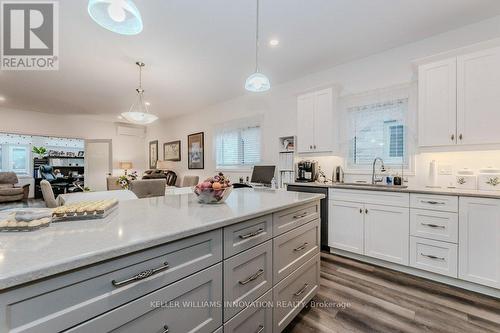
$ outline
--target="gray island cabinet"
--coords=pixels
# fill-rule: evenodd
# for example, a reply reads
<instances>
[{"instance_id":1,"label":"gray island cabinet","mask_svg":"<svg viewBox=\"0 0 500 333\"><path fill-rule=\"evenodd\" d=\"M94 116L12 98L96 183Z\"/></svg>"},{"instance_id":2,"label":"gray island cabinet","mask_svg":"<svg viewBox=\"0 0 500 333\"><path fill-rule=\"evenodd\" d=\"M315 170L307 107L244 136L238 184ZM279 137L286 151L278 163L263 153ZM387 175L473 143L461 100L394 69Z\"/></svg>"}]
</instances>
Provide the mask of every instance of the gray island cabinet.
<instances>
[{"instance_id":1,"label":"gray island cabinet","mask_svg":"<svg viewBox=\"0 0 500 333\"><path fill-rule=\"evenodd\" d=\"M244 189L235 191L224 205L208 206L199 205L193 195L143 199L120 203L117 213L102 221L82 221L53 225L47 229L32 233L0 235L0 241L3 258L0 262L0 332L90 332L170 333L183 332L228 332L232 333L281 332L313 297L319 287L320 249L319 195L278 191L262 191Z\"/></svg>"}]
</instances>

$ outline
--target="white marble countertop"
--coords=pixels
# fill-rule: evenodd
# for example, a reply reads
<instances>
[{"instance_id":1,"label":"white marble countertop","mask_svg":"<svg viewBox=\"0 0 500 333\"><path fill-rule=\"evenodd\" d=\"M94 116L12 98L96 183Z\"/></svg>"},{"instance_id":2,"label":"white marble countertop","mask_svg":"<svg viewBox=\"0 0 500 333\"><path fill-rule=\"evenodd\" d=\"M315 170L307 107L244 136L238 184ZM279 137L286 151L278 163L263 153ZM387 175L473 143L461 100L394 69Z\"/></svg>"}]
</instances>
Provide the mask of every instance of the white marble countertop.
<instances>
[{"instance_id":1,"label":"white marble countertop","mask_svg":"<svg viewBox=\"0 0 500 333\"><path fill-rule=\"evenodd\" d=\"M405 188L394 186L371 186L368 184L365 186L359 184L357 185L352 185L339 183L335 183L327 182L329 183L309 182L299 182L295 183L289 183L288 185L311 187L322 187L344 189L370 190L375 191L385 191L409 193L418 193L442 195L449 195L469 197L491 198L500 199L500 191L485 191L442 187L434 188L411 186Z\"/></svg>"},{"instance_id":2,"label":"white marble countertop","mask_svg":"<svg viewBox=\"0 0 500 333\"><path fill-rule=\"evenodd\" d=\"M31 232L0 233L0 290L8 288L133 252L219 228L258 216L321 199L324 195L293 192L278 190L235 189L224 204L214 205L203 205L198 203L194 194L172 195L161 197L132 200L120 202L117 210L105 219L99 220L88 220L54 223L47 228Z\"/></svg>"}]
</instances>

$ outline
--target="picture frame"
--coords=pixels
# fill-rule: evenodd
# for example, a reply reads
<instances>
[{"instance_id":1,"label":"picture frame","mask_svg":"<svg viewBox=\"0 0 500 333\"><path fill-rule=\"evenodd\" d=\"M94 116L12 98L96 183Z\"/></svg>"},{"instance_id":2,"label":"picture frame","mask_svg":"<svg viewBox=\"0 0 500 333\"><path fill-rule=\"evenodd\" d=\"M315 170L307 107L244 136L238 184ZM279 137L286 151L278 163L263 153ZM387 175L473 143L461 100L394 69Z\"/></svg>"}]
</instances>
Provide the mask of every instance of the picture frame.
<instances>
[{"instance_id":1,"label":"picture frame","mask_svg":"<svg viewBox=\"0 0 500 333\"><path fill-rule=\"evenodd\" d=\"M156 141L150 141L149 144L149 168L151 169L155 169L158 159L158 140L154 140Z\"/></svg>"},{"instance_id":2,"label":"picture frame","mask_svg":"<svg viewBox=\"0 0 500 333\"><path fill-rule=\"evenodd\" d=\"M164 142L163 149L163 157L164 161L181 161L181 142L182 141L178 140L177 141L173 141L165 143Z\"/></svg>"},{"instance_id":3,"label":"picture frame","mask_svg":"<svg viewBox=\"0 0 500 333\"><path fill-rule=\"evenodd\" d=\"M188 169L204 169L204 132L199 132L192 134L188 135Z\"/></svg>"}]
</instances>

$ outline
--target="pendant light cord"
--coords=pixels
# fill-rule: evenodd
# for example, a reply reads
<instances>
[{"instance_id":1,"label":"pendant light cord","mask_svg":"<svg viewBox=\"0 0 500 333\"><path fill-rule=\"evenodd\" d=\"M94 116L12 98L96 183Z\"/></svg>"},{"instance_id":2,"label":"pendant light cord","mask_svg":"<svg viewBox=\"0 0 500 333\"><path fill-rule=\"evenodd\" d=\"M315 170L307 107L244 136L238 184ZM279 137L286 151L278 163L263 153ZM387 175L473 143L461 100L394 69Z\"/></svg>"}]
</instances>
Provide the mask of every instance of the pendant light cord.
<instances>
[{"instance_id":1,"label":"pendant light cord","mask_svg":"<svg viewBox=\"0 0 500 333\"><path fill-rule=\"evenodd\" d=\"M257 0L256 1L256 46L255 50L256 66L255 72L258 72L259 70L258 56L259 54L259 2L261 1Z\"/></svg>"}]
</instances>

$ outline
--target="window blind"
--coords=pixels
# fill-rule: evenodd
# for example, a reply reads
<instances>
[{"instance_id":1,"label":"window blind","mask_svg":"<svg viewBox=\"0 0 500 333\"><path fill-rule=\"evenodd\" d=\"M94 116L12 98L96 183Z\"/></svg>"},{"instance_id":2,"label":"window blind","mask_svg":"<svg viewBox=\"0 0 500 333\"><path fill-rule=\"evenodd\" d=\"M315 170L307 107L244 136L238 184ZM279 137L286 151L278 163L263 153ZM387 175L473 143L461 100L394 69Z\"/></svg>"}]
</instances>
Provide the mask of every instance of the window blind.
<instances>
[{"instance_id":1,"label":"window blind","mask_svg":"<svg viewBox=\"0 0 500 333\"><path fill-rule=\"evenodd\" d=\"M356 106L348 108L348 115L351 125L351 131L350 136L351 140L349 162L350 166L354 168L364 168L372 163L375 157L381 157L387 165L408 166L406 142L406 116L408 108L408 98L404 98L366 105Z\"/></svg>"},{"instance_id":2,"label":"window blind","mask_svg":"<svg viewBox=\"0 0 500 333\"><path fill-rule=\"evenodd\" d=\"M260 162L261 158L261 130L260 126L251 126L224 130L216 134L216 161L217 167L227 167L252 166Z\"/></svg>"}]
</instances>

